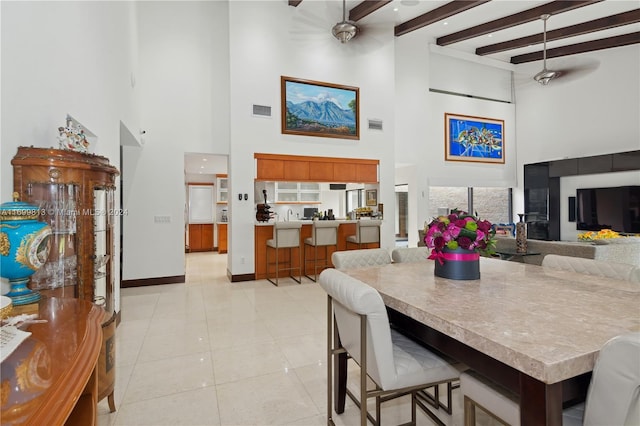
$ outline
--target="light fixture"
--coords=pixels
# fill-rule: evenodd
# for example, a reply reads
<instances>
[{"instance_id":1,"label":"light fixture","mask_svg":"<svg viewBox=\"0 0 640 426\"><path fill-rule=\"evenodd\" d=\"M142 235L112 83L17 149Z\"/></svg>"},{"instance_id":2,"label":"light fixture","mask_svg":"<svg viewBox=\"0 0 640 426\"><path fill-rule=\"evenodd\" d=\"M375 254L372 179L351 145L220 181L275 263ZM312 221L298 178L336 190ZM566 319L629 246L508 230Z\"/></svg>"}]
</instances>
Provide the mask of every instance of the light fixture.
<instances>
[{"instance_id":1,"label":"light fixture","mask_svg":"<svg viewBox=\"0 0 640 426\"><path fill-rule=\"evenodd\" d=\"M543 40L543 69L538 73L534 76L534 80L539 83L543 85L547 85L553 78L559 77L560 72L547 70L546 65L546 22L550 15L551 14L544 14L540 16L544 23Z\"/></svg>"},{"instance_id":2,"label":"light fixture","mask_svg":"<svg viewBox=\"0 0 640 426\"><path fill-rule=\"evenodd\" d=\"M343 44L347 42L353 38L358 34L359 30L353 21L346 20L346 0L343 0L343 16L342 21L338 23L333 26L332 31L333 36L337 38Z\"/></svg>"}]
</instances>

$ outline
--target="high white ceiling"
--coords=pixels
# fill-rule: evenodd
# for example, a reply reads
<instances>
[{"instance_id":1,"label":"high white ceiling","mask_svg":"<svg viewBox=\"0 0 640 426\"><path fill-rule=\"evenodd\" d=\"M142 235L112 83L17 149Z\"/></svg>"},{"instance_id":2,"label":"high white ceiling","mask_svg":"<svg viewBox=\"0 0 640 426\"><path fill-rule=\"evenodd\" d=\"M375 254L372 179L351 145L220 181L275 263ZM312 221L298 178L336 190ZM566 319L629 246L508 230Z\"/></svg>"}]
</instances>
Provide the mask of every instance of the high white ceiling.
<instances>
[{"instance_id":1,"label":"high white ceiling","mask_svg":"<svg viewBox=\"0 0 640 426\"><path fill-rule=\"evenodd\" d=\"M578 4L578 1L520 1L492 0L449 17L437 20L431 24L415 30L429 43L436 44L438 38L485 23L540 7L556 8L558 4ZM363 32L349 43L363 42L368 36L384 27L391 30L398 25L429 12L436 13L437 9L450 3L470 3L467 1L393 0L356 22ZM608 0L596 2L567 11L552 12L547 24L547 32L558 29L630 11L636 11L636 15L640 14L640 2L636 0ZM342 20L342 1L332 0L302 0L296 8L296 12L302 23L315 32L324 27L329 35L332 25ZM448 45L447 48L474 54L477 48L543 32L543 22L536 13L536 18L531 21ZM556 41L550 41L546 44L548 49L621 35L640 32L640 23L636 22L609 29L601 30ZM488 55L487 57L506 62L510 62L511 57L526 53L542 51L542 40L540 36L540 42L530 46ZM346 0L347 19L354 8L362 3L362 0ZM636 44L640 39L640 34L634 37ZM368 0L366 3L387 3Z\"/></svg>"}]
</instances>

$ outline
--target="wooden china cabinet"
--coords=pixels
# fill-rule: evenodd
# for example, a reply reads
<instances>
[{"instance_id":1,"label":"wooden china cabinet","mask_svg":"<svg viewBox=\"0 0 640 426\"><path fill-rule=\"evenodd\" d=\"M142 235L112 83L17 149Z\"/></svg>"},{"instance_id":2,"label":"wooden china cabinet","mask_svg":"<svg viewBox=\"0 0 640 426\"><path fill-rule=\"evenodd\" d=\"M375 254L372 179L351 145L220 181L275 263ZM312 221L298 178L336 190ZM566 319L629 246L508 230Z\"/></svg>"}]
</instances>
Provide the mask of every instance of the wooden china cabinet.
<instances>
[{"instance_id":1,"label":"wooden china cabinet","mask_svg":"<svg viewBox=\"0 0 640 426\"><path fill-rule=\"evenodd\" d=\"M20 147L12 161L14 176L14 190L20 194L21 200L40 207L41 219L52 227L52 249L45 265L32 276L29 287L40 292L45 297L72 297L92 302L102 308L102 321L103 340L98 363L98 401L107 396L111 411L115 411L114 395L115 375L115 329L116 323L114 292L114 230L115 216L120 213L115 207L116 177L119 173L107 158L91 154L50 148Z\"/></svg>"}]
</instances>

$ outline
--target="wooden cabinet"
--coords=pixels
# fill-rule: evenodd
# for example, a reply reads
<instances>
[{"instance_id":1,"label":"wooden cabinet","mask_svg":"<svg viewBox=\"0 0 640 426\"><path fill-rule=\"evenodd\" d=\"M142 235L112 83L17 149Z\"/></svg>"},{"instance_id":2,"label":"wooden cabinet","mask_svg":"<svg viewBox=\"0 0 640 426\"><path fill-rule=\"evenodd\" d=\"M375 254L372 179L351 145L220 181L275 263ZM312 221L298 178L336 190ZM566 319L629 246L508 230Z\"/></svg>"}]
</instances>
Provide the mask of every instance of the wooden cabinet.
<instances>
[{"instance_id":1,"label":"wooden cabinet","mask_svg":"<svg viewBox=\"0 0 640 426\"><path fill-rule=\"evenodd\" d=\"M214 251L214 233L213 224L189 224L189 252Z\"/></svg>"},{"instance_id":2,"label":"wooden cabinet","mask_svg":"<svg viewBox=\"0 0 640 426\"><path fill-rule=\"evenodd\" d=\"M48 148L20 147L12 162L14 174L14 191L21 193L22 200L38 206L41 212L41 220L49 224L52 230L52 249L46 262L31 278L30 287L40 291L44 297L74 297L96 304L102 308L103 344L99 364L103 370L99 371L98 399L108 396L111 410L116 411L113 396L115 381L115 339L111 329L115 327L114 270L115 235L114 228L116 217L126 215L126 210L116 208L115 196L117 169L110 165L107 158L91 154Z\"/></svg>"},{"instance_id":3,"label":"wooden cabinet","mask_svg":"<svg viewBox=\"0 0 640 426\"><path fill-rule=\"evenodd\" d=\"M334 164L331 162L321 162L315 162L310 166L309 171L309 179L313 181L322 182L326 182L333 181L334 177Z\"/></svg>"},{"instance_id":4,"label":"wooden cabinet","mask_svg":"<svg viewBox=\"0 0 640 426\"><path fill-rule=\"evenodd\" d=\"M378 160L344 158L324 157L297 156L255 153L254 157L257 163L256 169L257 173L256 179L260 181L319 182L360 183L378 183Z\"/></svg>"},{"instance_id":5,"label":"wooden cabinet","mask_svg":"<svg viewBox=\"0 0 640 426\"><path fill-rule=\"evenodd\" d=\"M38 316L46 322L28 325L27 331L33 334L22 342L19 347L2 362L2 425L62 425L97 426L98 378L97 366L102 335L100 324L104 311L99 307L86 301L67 297L63 298L46 297L39 301Z\"/></svg>"},{"instance_id":6,"label":"wooden cabinet","mask_svg":"<svg viewBox=\"0 0 640 426\"><path fill-rule=\"evenodd\" d=\"M227 253L228 251L227 227L227 223L217 223L218 249L218 253Z\"/></svg>"},{"instance_id":7,"label":"wooden cabinet","mask_svg":"<svg viewBox=\"0 0 640 426\"><path fill-rule=\"evenodd\" d=\"M274 159L262 158L257 160L257 175L259 180L284 180L284 161L279 159Z\"/></svg>"}]
</instances>

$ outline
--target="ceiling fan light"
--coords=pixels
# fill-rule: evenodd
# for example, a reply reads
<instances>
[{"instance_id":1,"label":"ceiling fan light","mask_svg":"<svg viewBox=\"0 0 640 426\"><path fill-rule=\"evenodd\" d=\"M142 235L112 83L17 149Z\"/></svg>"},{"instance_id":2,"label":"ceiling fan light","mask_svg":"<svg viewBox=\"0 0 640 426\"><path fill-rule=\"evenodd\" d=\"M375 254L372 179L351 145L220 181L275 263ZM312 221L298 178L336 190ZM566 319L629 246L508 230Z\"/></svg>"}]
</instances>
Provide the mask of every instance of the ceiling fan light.
<instances>
[{"instance_id":1,"label":"ceiling fan light","mask_svg":"<svg viewBox=\"0 0 640 426\"><path fill-rule=\"evenodd\" d=\"M358 31L358 27L354 23L350 21L343 21L338 23L333 26L332 31L333 36L337 38L341 43L346 43L357 35Z\"/></svg>"},{"instance_id":2,"label":"ceiling fan light","mask_svg":"<svg viewBox=\"0 0 640 426\"><path fill-rule=\"evenodd\" d=\"M551 80L558 77L560 73L556 71L552 71L545 69L544 69L538 73L534 76L534 80L539 83L543 85L547 85L549 82Z\"/></svg>"}]
</instances>

